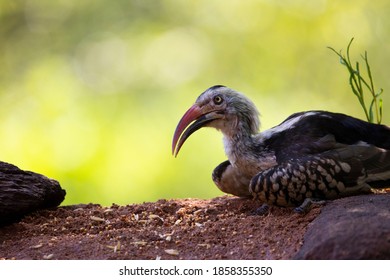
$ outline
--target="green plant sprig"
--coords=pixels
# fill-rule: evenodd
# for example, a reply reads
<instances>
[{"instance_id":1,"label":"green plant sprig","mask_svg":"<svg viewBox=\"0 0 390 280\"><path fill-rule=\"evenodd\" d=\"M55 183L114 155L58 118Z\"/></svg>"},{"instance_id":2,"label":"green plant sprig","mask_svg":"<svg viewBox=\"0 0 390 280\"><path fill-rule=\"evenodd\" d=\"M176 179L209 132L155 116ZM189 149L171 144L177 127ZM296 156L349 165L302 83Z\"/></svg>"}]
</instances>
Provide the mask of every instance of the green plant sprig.
<instances>
[{"instance_id":1,"label":"green plant sprig","mask_svg":"<svg viewBox=\"0 0 390 280\"><path fill-rule=\"evenodd\" d=\"M352 90L354 94L358 99L363 109L366 116L368 122L373 123L375 122L374 117L374 112L375 110L376 123L380 124L382 122L383 102L380 97L384 90L381 88L378 93L375 90L373 79L371 71L368 60L367 51L365 53L362 57L365 63L368 76L368 82L362 77L360 69L360 65L358 61L356 63L354 69L351 62L350 55L350 47L354 39L353 37L349 43L347 47L346 56L343 55L341 51L337 52L336 50L331 47L327 47L331 50L339 57L342 65L346 66L350 75L349 80L350 85ZM369 108L367 109L365 101L364 93L364 89L368 89L372 97Z\"/></svg>"}]
</instances>

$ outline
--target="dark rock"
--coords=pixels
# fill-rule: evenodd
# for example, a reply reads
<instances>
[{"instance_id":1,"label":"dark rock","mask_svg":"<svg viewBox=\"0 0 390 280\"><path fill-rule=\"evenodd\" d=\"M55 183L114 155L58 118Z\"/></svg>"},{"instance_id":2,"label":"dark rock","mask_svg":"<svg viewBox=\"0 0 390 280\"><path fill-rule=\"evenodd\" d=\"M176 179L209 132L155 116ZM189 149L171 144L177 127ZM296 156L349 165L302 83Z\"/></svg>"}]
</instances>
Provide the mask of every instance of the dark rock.
<instances>
[{"instance_id":1,"label":"dark rock","mask_svg":"<svg viewBox=\"0 0 390 280\"><path fill-rule=\"evenodd\" d=\"M364 195L344 198L329 202L322 210L320 215L310 224L304 238L304 244L295 256L294 259L390 259L390 194L374 194L372 195Z\"/></svg>"},{"instance_id":2,"label":"dark rock","mask_svg":"<svg viewBox=\"0 0 390 280\"><path fill-rule=\"evenodd\" d=\"M48 178L40 174L28 171L24 171L13 165L4 162L0 162L0 225L7 224L18 220L26 214L34 211L40 209L55 207L59 205L64 200L66 192L62 189L57 181Z\"/></svg>"}]
</instances>

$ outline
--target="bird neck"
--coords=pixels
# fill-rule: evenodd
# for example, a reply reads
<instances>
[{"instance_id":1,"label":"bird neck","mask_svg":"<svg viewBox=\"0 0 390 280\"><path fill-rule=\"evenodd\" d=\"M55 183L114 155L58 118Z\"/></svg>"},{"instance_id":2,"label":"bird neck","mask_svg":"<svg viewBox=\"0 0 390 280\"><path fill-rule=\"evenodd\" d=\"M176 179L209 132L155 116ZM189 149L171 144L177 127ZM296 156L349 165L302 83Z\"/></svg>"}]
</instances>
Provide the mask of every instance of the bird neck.
<instances>
[{"instance_id":1,"label":"bird neck","mask_svg":"<svg viewBox=\"0 0 390 280\"><path fill-rule=\"evenodd\" d=\"M224 144L225 152L232 166L240 170L240 172L253 176L259 172L268 169L276 164L275 154L269 151L265 147L260 137L257 137L261 134L252 135L248 133L237 133L233 135L224 135Z\"/></svg>"},{"instance_id":2,"label":"bird neck","mask_svg":"<svg viewBox=\"0 0 390 280\"><path fill-rule=\"evenodd\" d=\"M232 165L239 168L249 164L249 162L253 162L253 155L252 151L254 150L254 143L253 139L251 135L239 134L229 136L225 135L224 138L224 144L225 152L229 160Z\"/></svg>"}]
</instances>

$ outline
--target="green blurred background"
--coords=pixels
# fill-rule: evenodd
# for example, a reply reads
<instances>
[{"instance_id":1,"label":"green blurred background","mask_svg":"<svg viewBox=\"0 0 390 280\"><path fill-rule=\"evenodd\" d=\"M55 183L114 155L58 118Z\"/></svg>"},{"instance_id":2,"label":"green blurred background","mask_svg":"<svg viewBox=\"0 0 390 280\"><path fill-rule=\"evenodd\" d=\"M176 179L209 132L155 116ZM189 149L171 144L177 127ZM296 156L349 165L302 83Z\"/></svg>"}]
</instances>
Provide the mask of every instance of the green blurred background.
<instances>
[{"instance_id":1,"label":"green blurred background","mask_svg":"<svg viewBox=\"0 0 390 280\"><path fill-rule=\"evenodd\" d=\"M0 5L0 159L58 180L68 193L64 204L87 203L91 202L108 205L112 203L127 204L164 198L183 198L188 197L207 198L223 194L214 186L211 177L212 168L225 159L220 133L211 129L202 129L188 140L175 160L171 154L171 140L177 122L199 94L212 85L223 84L243 92L257 104L262 114L262 130L278 124L293 112L315 109L343 112L364 119L363 111L349 88L347 71L327 46L345 50L350 38L356 37L351 49L353 59L357 60L367 49L376 86L384 88L384 123L390 123L390 97L386 96L390 88L389 70L390 54L390 0L365 1L307 0L220 1L76 0L17 0L9 1L1 0Z\"/></svg>"}]
</instances>

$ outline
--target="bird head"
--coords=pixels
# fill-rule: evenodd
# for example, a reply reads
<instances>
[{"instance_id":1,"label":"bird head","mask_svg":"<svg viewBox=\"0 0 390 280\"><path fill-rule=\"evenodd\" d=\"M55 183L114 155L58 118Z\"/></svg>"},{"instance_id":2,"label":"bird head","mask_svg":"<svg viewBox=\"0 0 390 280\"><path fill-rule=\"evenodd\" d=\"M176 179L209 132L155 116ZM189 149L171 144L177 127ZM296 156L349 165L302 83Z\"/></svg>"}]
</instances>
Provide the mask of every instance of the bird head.
<instances>
[{"instance_id":1,"label":"bird head","mask_svg":"<svg viewBox=\"0 0 390 280\"><path fill-rule=\"evenodd\" d=\"M184 143L189 136L202 127L213 127L222 132L226 138L230 138L243 135L248 136L258 133L260 123L258 115L258 111L253 103L241 93L224 86L217 85L208 89L199 96L193 106L188 109L179 122L175 131L172 144L172 153L176 156Z\"/></svg>"}]
</instances>

